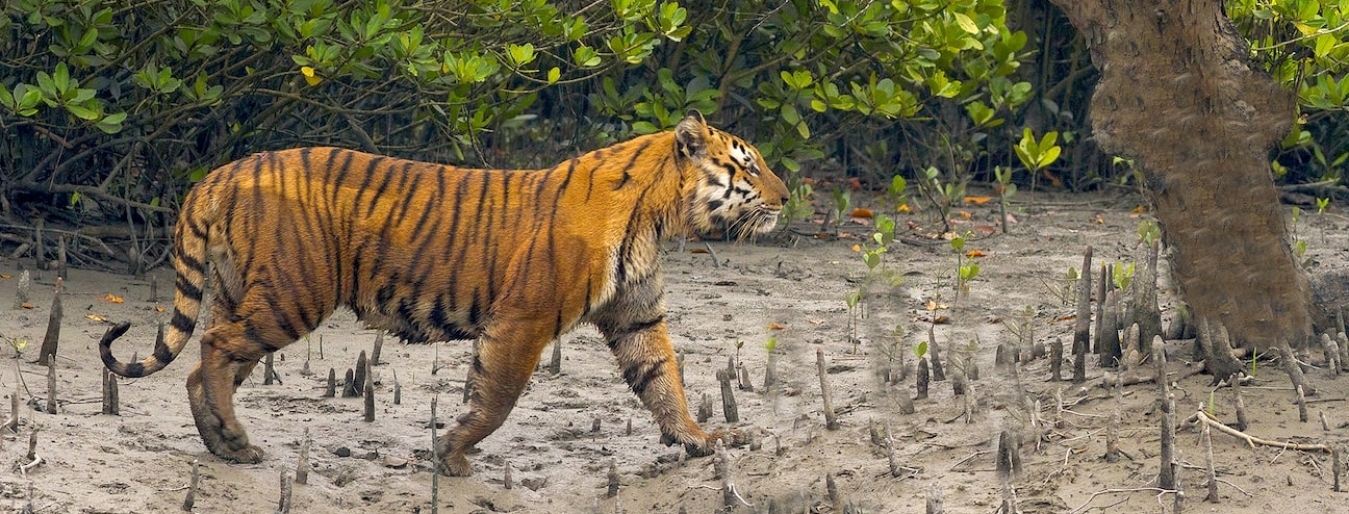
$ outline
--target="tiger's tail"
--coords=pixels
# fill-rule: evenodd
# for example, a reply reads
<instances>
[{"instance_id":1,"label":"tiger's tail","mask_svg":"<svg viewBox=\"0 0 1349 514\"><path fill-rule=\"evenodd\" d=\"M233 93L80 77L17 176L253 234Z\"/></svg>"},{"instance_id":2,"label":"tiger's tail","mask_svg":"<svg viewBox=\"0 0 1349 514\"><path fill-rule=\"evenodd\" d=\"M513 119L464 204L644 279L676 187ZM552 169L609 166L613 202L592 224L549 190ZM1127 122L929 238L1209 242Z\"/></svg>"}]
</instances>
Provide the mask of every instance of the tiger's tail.
<instances>
[{"instance_id":1,"label":"tiger's tail","mask_svg":"<svg viewBox=\"0 0 1349 514\"><path fill-rule=\"evenodd\" d=\"M99 348L101 360L111 372L124 377L133 378L148 376L163 369L177 357L191 337L196 325L201 306L206 278L207 230L185 212L176 229L174 267L177 275L174 309L165 341L157 341L153 354L138 362L125 363L117 360L111 353L111 344L128 330L131 324L124 322L110 328L100 340Z\"/></svg>"}]
</instances>

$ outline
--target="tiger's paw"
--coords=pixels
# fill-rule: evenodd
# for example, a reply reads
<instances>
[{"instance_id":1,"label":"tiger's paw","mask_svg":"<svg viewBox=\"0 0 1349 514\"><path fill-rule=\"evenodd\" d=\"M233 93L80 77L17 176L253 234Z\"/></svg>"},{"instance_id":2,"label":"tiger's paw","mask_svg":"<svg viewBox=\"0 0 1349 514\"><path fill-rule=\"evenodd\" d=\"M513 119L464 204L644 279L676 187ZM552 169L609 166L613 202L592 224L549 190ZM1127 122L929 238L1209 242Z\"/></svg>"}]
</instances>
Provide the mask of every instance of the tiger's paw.
<instances>
[{"instance_id":1,"label":"tiger's paw","mask_svg":"<svg viewBox=\"0 0 1349 514\"><path fill-rule=\"evenodd\" d=\"M712 455L715 451L717 441L721 441L728 447L741 447L747 445L750 441L750 433L737 429L718 429L708 434L705 440L700 443L684 443L685 450L689 457L702 457ZM665 441L665 436L661 439Z\"/></svg>"},{"instance_id":2,"label":"tiger's paw","mask_svg":"<svg viewBox=\"0 0 1349 514\"><path fill-rule=\"evenodd\" d=\"M225 460L243 464L258 464L263 460L264 456L263 450L253 445L248 445L247 447L237 450L221 450L215 454Z\"/></svg>"},{"instance_id":3,"label":"tiger's paw","mask_svg":"<svg viewBox=\"0 0 1349 514\"><path fill-rule=\"evenodd\" d=\"M437 470L443 475L458 477L468 477L472 475L472 469L471 465L466 457L462 455L447 454L442 460Z\"/></svg>"}]
</instances>

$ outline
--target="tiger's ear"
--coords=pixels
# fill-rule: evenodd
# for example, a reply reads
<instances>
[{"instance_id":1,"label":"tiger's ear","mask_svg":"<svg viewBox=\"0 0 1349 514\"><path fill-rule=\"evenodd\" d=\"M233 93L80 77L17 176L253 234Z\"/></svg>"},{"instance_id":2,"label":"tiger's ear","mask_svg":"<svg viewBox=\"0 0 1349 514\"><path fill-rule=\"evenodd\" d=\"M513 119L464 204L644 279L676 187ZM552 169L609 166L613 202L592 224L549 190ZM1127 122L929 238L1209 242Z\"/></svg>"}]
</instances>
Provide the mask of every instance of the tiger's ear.
<instances>
[{"instance_id":1,"label":"tiger's ear","mask_svg":"<svg viewBox=\"0 0 1349 514\"><path fill-rule=\"evenodd\" d=\"M699 157L705 154L707 145L706 140L708 133L705 120L697 110L690 110L689 114L679 122L675 129L677 148L680 154L689 157Z\"/></svg>"},{"instance_id":2,"label":"tiger's ear","mask_svg":"<svg viewBox=\"0 0 1349 514\"><path fill-rule=\"evenodd\" d=\"M689 108L686 113L686 118L694 119L702 125L706 125L706 121L701 111L695 108Z\"/></svg>"}]
</instances>

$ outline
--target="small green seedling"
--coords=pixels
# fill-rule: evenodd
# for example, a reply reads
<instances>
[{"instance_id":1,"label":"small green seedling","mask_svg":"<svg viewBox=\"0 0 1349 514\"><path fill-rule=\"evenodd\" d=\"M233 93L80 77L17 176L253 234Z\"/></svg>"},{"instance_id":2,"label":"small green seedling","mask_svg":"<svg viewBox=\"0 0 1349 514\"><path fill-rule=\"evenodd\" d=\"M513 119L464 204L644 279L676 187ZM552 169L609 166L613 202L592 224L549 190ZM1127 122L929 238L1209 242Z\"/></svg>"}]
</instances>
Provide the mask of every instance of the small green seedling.
<instances>
[{"instance_id":1,"label":"small green seedling","mask_svg":"<svg viewBox=\"0 0 1349 514\"><path fill-rule=\"evenodd\" d=\"M13 338L10 343L15 353L14 356L15 359L19 359L23 350L29 345L29 339L25 338Z\"/></svg>"},{"instance_id":2,"label":"small green seedling","mask_svg":"<svg viewBox=\"0 0 1349 514\"><path fill-rule=\"evenodd\" d=\"M832 193L835 204L834 228L836 236L845 219L849 216L851 203L851 191L844 189L835 188Z\"/></svg>"},{"instance_id":3,"label":"small green seedling","mask_svg":"<svg viewBox=\"0 0 1349 514\"><path fill-rule=\"evenodd\" d=\"M1032 172L1032 190L1034 190L1040 172L1055 162L1058 158L1062 149L1056 143L1059 134L1054 131L1047 132L1038 142L1029 126L1023 129L1023 138L1012 148L1022 164Z\"/></svg>"},{"instance_id":4,"label":"small green seedling","mask_svg":"<svg viewBox=\"0 0 1349 514\"><path fill-rule=\"evenodd\" d=\"M979 266L971 262L967 264L964 261L964 251L966 246L967 238L972 235L972 231L966 231L965 234L958 234L950 240L950 245L955 252L957 257L957 292L956 297L959 298L961 292L968 293L969 288L969 281L976 277L979 272Z\"/></svg>"},{"instance_id":5,"label":"small green seedling","mask_svg":"<svg viewBox=\"0 0 1349 514\"><path fill-rule=\"evenodd\" d=\"M1116 288L1120 290L1127 290L1135 273L1135 263L1116 263L1113 268L1113 273L1112 280Z\"/></svg>"},{"instance_id":6,"label":"small green seedling","mask_svg":"<svg viewBox=\"0 0 1349 514\"><path fill-rule=\"evenodd\" d=\"M908 204L907 187L907 180L901 175L896 174L892 179L887 191L887 198L894 207L895 212L899 212Z\"/></svg>"},{"instance_id":7,"label":"small green seedling","mask_svg":"<svg viewBox=\"0 0 1349 514\"><path fill-rule=\"evenodd\" d=\"M959 277L960 288L964 293L968 295L969 289L969 283L978 276L980 269L978 265L972 262L959 268Z\"/></svg>"},{"instance_id":8,"label":"small green seedling","mask_svg":"<svg viewBox=\"0 0 1349 514\"><path fill-rule=\"evenodd\" d=\"M1137 232L1140 240L1146 246L1150 247L1156 241L1160 240L1161 236L1161 231L1160 227L1156 222L1148 220L1143 220L1138 223Z\"/></svg>"},{"instance_id":9,"label":"small green seedling","mask_svg":"<svg viewBox=\"0 0 1349 514\"><path fill-rule=\"evenodd\" d=\"M845 301L849 310L849 320L847 329L849 341L855 342L857 339L857 328L860 311L859 305L860 305L865 293L865 288L848 292L845 296Z\"/></svg>"},{"instance_id":10,"label":"small green seedling","mask_svg":"<svg viewBox=\"0 0 1349 514\"><path fill-rule=\"evenodd\" d=\"M965 183L958 181L943 183L941 179L941 172L938 168L930 166L923 170L923 180L919 180L919 190L923 195L937 210L943 225L943 232L951 232L951 227L949 218L952 207L960 202L965 192Z\"/></svg>"},{"instance_id":11,"label":"small green seedling","mask_svg":"<svg viewBox=\"0 0 1349 514\"><path fill-rule=\"evenodd\" d=\"M1017 189L1016 184L1012 182L1013 168L1009 167L995 166L994 171L995 177L999 185L998 190L999 194L1000 214L1001 227L1004 234L1008 233L1007 216L1007 212L1008 200L1016 193Z\"/></svg>"},{"instance_id":12,"label":"small green seedling","mask_svg":"<svg viewBox=\"0 0 1349 514\"><path fill-rule=\"evenodd\" d=\"M783 206L782 212L783 224L783 229L785 232L792 222L806 219L813 215L814 209L811 203L811 196L813 192L813 188L808 184L798 182L790 191L789 197Z\"/></svg>"}]
</instances>

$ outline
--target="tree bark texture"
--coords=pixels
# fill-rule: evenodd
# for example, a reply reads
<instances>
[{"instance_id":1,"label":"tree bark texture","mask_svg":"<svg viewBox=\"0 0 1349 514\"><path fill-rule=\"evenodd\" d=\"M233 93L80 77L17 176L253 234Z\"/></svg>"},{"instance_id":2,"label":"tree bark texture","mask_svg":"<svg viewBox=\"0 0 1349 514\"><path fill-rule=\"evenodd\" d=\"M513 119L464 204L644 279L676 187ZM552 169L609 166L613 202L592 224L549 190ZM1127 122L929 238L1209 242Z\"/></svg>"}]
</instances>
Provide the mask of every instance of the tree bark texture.
<instances>
[{"instance_id":1,"label":"tree bark texture","mask_svg":"<svg viewBox=\"0 0 1349 514\"><path fill-rule=\"evenodd\" d=\"M1094 136L1102 149L1131 158L1142 171L1167 243L1172 251L1172 270L1185 300L1199 317L1206 317L1228 327L1241 345L1265 350L1281 339L1297 345L1304 342L1311 331L1311 295L1307 277L1298 266L1287 241L1287 228L1271 175L1267 152L1289 131L1293 117L1293 97L1248 60L1249 48L1223 13L1220 0L1181 0L1141 3L1130 0L1050 0L1063 9L1090 46L1092 63L1102 73L1091 103Z\"/></svg>"}]
</instances>

